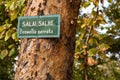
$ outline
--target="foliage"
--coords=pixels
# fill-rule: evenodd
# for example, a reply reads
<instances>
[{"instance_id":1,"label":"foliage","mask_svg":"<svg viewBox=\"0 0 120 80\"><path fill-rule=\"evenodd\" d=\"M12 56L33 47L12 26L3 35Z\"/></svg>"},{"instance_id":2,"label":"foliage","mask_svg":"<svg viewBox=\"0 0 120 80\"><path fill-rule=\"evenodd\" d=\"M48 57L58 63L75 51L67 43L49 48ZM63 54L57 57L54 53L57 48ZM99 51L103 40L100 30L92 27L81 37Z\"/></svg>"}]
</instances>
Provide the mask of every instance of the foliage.
<instances>
[{"instance_id":1,"label":"foliage","mask_svg":"<svg viewBox=\"0 0 120 80\"><path fill-rule=\"evenodd\" d=\"M112 47L110 50L110 51L115 53L119 53L120 49L119 45L120 47L119 41L120 43L120 37L119 39L120 35L120 8L119 4L120 6L120 1L118 0L114 1L114 2L110 4L109 8L104 8L104 11L106 15L107 17L108 15L109 21L108 21L111 25L113 23L115 24L111 26L106 28L107 30L108 28L107 34L108 34L114 38L114 44L110 47Z\"/></svg>"},{"instance_id":2,"label":"foliage","mask_svg":"<svg viewBox=\"0 0 120 80\"><path fill-rule=\"evenodd\" d=\"M118 55L120 49L119 48L119 38L115 38L118 37L119 31L119 27L120 27L118 22L120 17L119 16L119 1L117 0L115 3L111 1L113 0L108 0L109 4L110 3L112 4L107 8L106 9L103 5L102 7L102 10L99 5L102 4L102 6L104 1L105 0L87 0L82 2L81 8L86 8L93 4L94 6L91 13L83 14L80 15L77 22L78 22L78 25L76 37L76 48L74 58L75 58L74 63L74 74L73 76L75 80L118 80L120 76L119 77L120 73L118 71L120 70L119 66L119 57L117 57L114 55L115 51ZM108 23L108 22L115 23L112 27L108 27L100 26ZM100 28L102 29L100 30L107 30L107 33L103 33L105 34L99 32ZM105 15L106 16L108 17L110 21L104 20L106 19ZM87 76L87 79L85 79L85 76ZM115 66L110 66L113 65ZM108 73L105 72L107 71ZM117 2L117 6L116 4ZM113 5L114 3L114 7Z\"/></svg>"},{"instance_id":3,"label":"foliage","mask_svg":"<svg viewBox=\"0 0 120 80\"><path fill-rule=\"evenodd\" d=\"M0 11L1 9L0 14L0 80L2 79L3 80L11 80L13 77L14 73L13 66L14 68L15 59L13 59L17 56L18 52L18 41L16 29L17 27L17 17L23 15L23 11L24 11L23 7L25 6L25 0L0 0Z\"/></svg>"}]
</instances>

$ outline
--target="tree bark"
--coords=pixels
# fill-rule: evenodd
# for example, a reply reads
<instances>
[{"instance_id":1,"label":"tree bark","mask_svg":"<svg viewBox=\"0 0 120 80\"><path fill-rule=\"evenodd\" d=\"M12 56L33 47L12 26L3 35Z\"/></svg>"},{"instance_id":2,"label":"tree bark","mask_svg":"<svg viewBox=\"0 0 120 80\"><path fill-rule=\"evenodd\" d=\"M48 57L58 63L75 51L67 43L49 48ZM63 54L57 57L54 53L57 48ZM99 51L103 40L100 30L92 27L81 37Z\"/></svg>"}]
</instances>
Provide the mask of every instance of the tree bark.
<instances>
[{"instance_id":1,"label":"tree bark","mask_svg":"<svg viewBox=\"0 0 120 80\"><path fill-rule=\"evenodd\" d=\"M80 3L80 0L29 0L27 6L26 13L25 11L25 16L34 16L39 15L37 16L43 15L56 14L60 14L61 19L60 28L60 38L39 39L37 38L27 38L21 39L19 53L16 72L14 80L72 80L72 72L73 56L75 48L75 38L76 26L76 22L78 15Z\"/></svg>"}]
</instances>

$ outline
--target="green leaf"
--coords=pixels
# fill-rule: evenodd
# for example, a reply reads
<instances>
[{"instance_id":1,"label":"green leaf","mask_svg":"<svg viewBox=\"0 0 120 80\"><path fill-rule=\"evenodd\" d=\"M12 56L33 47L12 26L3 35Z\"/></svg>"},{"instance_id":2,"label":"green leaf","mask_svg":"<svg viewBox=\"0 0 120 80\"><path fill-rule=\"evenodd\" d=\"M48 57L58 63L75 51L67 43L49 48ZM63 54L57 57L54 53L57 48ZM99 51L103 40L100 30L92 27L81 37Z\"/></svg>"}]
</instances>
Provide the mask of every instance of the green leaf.
<instances>
[{"instance_id":1,"label":"green leaf","mask_svg":"<svg viewBox=\"0 0 120 80\"><path fill-rule=\"evenodd\" d=\"M6 4L6 8L4 9L8 10L10 6L11 2L7 2Z\"/></svg>"},{"instance_id":2,"label":"green leaf","mask_svg":"<svg viewBox=\"0 0 120 80\"><path fill-rule=\"evenodd\" d=\"M98 41L94 38L90 38L89 43L90 44L94 44L98 45Z\"/></svg>"},{"instance_id":3,"label":"green leaf","mask_svg":"<svg viewBox=\"0 0 120 80\"><path fill-rule=\"evenodd\" d=\"M104 52L100 52L100 50L98 54L100 55L101 59L106 59L106 54Z\"/></svg>"},{"instance_id":4,"label":"green leaf","mask_svg":"<svg viewBox=\"0 0 120 80\"><path fill-rule=\"evenodd\" d=\"M97 54L97 49L95 48L91 48L90 50L89 48L88 55L91 56L95 56L96 52Z\"/></svg>"},{"instance_id":5,"label":"green leaf","mask_svg":"<svg viewBox=\"0 0 120 80\"><path fill-rule=\"evenodd\" d=\"M19 7L20 10L21 8L24 4L25 0L18 0L17 3Z\"/></svg>"},{"instance_id":6,"label":"green leaf","mask_svg":"<svg viewBox=\"0 0 120 80\"><path fill-rule=\"evenodd\" d=\"M19 13L14 12L16 13L12 13L10 16L11 21L15 20L17 18L17 14Z\"/></svg>"},{"instance_id":7,"label":"green leaf","mask_svg":"<svg viewBox=\"0 0 120 80\"><path fill-rule=\"evenodd\" d=\"M108 36L103 39L108 43L106 44L113 45L115 41L112 37Z\"/></svg>"},{"instance_id":8,"label":"green leaf","mask_svg":"<svg viewBox=\"0 0 120 80\"><path fill-rule=\"evenodd\" d=\"M0 33L0 39L4 38L5 36L5 31L4 31Z\"/></svg>"},{"instance_id":9,"label":"green leaf","mask_svg":"<svg viewBox=\"0 0 120 80\"><path fill-rule=\"evenodd\" d=\"M84 37L86 32L84 31L82 31L80 37L79 36L80 40L83 40Z\"/></svg>"},{"instance_id":10,"label":"green leaf","mask_svg":"<svg viewBox=\"0 0 120 80\"><path fill-rule=\"evenodd\" d=\"M15 1L14 3L13 1L9 8L10 10L14 10L15 7L14 6Z\"/></svg>"},{"instance_id":11,"label":"green leaf","mask_svg":"<svg viewBox=\"0 0 120 80\"><path fill-rule=\"evenodd\" d=\"M11 29L10 31L9 29L6 33L5 37L5 41L7 41L12 35Z\"/></svg>"},{"instance_id":12,"label":"green leaf","mask_svg":"<svg viewBox=\"0 0 120 80\"><path fill-rule=\"evenodd\" d=\"M14 46L10 51L9 55L10 57L14 55L16 52Z\"/></svg>"},{"instance_id":13,"label":"green leaf","mask_svg":"<svg viewBox=\"0 0 120 80\"><path fill-rule=\"evenodd\" d=\"M17 32L13 33L12 36L13 40L18 41L17 34Z\"/></svg>"},{"instance_id":14,"label":"green leaf","mask_svg":"<svg viewBox=\"0 0 120 80\"><path fill-rule=\"evenodd\" d=\"M92 12L91 14L95 16L96 14L97 16L97 13L94 9L93 7Z\"/></svg>"},{"instance_id":15,"label":"green leaf","mask_svg":"<svg viewBox=\"0 0 120 80\"><path fill-rule=\"evenodd\" d=\"M90 18L89 20L89 24L87 25L92 26L93 24L94 18Z\"/></svg>"},{"instance_id":16,"label":"green leaf","mask_svg":"<svg viewBox=\"0 0 120 80\"><path fill-rule=\"evenodd\" d=\"M12 44L7 47L10 49L14 47L14 44Z\"/></svg>"},{"instance_id":17,"label":"green leaf","mask_svg":"<svg viewBox=\"0 0 120 80\"><path fill-rule=\"evenodd\" d=\"M112 3L113 0L108 0L109 3Z\"/></svg>"},{"instance_id":18,"label":"green leaf","mask_svg":"<svg viewBox=\"0 0 120 80\"><path fill-rule=\"evenodd\" d=\"M87 7L90 5L90 1L86 1L83 6L84 7L86 8Z\"/></svg>"},{"instance_id":19,"label":"green leaf","mask_svg":"<svg viewBox=\"0 0 120 80\"><path fill-rule=\"evenodd\" d=\"M80 41L78 39L76 42L76 45L80 46L78 45L80 45Z\"/></svg>"},{"instance_id":20,"label":"green leaf","mask_svg":"<svg viewBox=\"0 0 120 80\"><path fill-rule=\"evenodd\" d=\"M100 45L99 46L100 51L105 51L111 47L107 44L104 44L104 43Z\"/></svg>"},{"instance_id":21,"label":"green leaf","mask_svg":"<svg viewBox=\"0 0 120 80\"><path fill-rule=\"evenodd\" d=\"M13 25L11 24L7 24L3 25L4 27L4 29L8 29Z\"/></svg>"},{"instance_id":22,"label":"green leaf","mask_svg":"<svg viewBox=\"0 0 120 80\"><path fill-rule=\"evenodd\" d=\"M0 54L0 58L3 59L7 56L8 52L8 50L6 49L4 50L2 50Z\"/></svg>"},{"instance_id":23,"label":"green leaf","mask_svg":"<svg viewBox=\"0 0 120 80\"><path fill-rule=\"evenodd\" d=\"M95 34L96 38L97 36L99 40L101 40L105 38L106 36L106 34Z\"/></svg>"}]
</instances>

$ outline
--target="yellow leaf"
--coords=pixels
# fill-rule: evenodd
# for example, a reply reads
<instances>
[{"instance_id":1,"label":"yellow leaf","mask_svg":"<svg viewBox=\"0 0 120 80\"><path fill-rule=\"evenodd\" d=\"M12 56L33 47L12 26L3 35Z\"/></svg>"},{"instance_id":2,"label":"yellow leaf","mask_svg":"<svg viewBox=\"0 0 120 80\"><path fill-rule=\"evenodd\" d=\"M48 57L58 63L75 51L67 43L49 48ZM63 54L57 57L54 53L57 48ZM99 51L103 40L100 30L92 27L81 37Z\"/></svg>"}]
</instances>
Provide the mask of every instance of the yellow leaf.
<instances>
[{"instance_id":1,"label":"yellow leaf","mask_svg":"<svg viewBox=\"0 0 120 80\"><path fill-rule=\"evenodd\" d=\"M6 33L5 37L5 41L7 41L11 36L12 35L11 30L8 30Z\"/></svg>"},{"instance_id":2,"label":"yellow leaf","mask_svg":"<svg viewBox=\"0 0 120 80\"><path fill-rule=\"evenodd\" d=\"M82 24L81 27L82 28L86 27L86 24Z\"/></svg>"},{"instance_id":3,"label":"yellow leaf","mask_svg":"<svg viewBox=\"0 0 120 80\"><path fill-rule=\"evenodd\" d=\"M95 0L93 3L96 7L99 6L99 0Z\"/></svg>"},{"instance_id":4,"label":"yellow leaf","mask_svg":"<svg viewBox=\"0 0 120 80\"><path fill-rule=\"evenodd\" d=\"M4 29L4 26L0 26L0 31L1 33Z\"/></svg>"}]
</instances>

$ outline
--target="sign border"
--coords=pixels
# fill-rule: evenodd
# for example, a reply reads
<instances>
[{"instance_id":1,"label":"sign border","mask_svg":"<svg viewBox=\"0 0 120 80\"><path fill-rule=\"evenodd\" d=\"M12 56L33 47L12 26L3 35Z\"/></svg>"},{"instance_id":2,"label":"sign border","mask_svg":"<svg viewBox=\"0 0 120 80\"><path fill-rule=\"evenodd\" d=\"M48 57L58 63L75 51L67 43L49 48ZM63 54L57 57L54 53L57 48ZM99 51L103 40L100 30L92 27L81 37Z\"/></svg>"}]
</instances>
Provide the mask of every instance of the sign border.
<instances>
[{"instance_id":1,"label":"sign border","mask_svg":"<svg viewBox=\"0 0 120 80\"><path fill-rule=\"evenodd\" d=\"M17 36L19 37L17 38L56 38L60 37L60 15L58 14L54 15L50 15L36 16L28 16L18 17L18 24L17 29L18 27L17 31L18 29L17 33L18 32ZM56 35L47 35L33 36L27 36L25 35L26 36L21 36L19 35L20 27L19 28L20 24L20 20L22 19L31 18L45 18L49 17L47 18L54 17L58 17L58 34Z\"/></svg>"}]
</instances>

